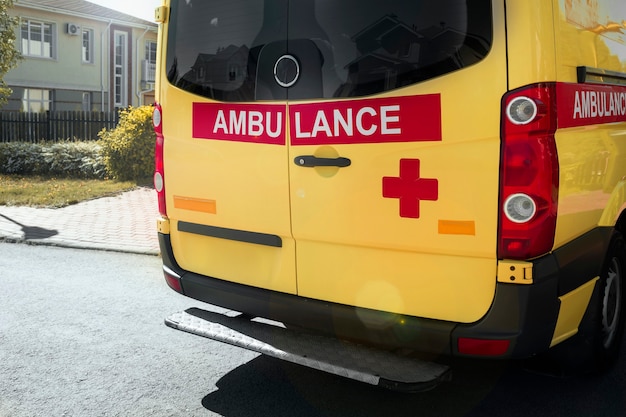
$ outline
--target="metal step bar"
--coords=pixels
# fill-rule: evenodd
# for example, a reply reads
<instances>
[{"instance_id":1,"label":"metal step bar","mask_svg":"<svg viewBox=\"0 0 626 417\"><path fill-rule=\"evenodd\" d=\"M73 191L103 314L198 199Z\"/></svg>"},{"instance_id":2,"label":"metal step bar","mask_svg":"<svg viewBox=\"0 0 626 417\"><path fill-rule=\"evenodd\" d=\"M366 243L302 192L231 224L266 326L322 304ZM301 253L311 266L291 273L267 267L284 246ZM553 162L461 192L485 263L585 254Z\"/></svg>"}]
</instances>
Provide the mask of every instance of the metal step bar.
<instances>
[{"instance_id":1,"label":"metal step bar","mask_svg":"<svg viewBox=\"0 0 626 417\"><path fill-rule=\"evenodd\" d=\"M175 313L165 319L165 324L172 328L236 346L297 364L384 388L406 392L417 392L432 389L442 382L450 379L449 366L394 354L390 352L359 345L323 335L286 328L278 323L260 319L250 320L249 316L241 315L233 317L223 314L193 308L182 312Z\"/></svg>"}]
</instances>

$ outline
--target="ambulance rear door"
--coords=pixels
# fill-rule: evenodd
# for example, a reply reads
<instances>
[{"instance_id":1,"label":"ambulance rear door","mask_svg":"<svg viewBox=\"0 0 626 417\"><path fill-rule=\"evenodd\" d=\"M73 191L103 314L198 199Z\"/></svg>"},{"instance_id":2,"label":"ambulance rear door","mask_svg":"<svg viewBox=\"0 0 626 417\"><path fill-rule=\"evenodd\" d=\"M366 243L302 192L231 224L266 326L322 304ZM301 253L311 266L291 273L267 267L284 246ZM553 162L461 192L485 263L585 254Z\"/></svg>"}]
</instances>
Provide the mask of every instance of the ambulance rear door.
<instances>
[{"instance_id":1,"label":"ambulance rear door","mask_svg":"<svg viewBox=\"0 0 626 417\"><path fill-rule=\"evenodd\" d=\"M319 50L321 91L317 99L289 95L288 124L292 232L296 242L297 291L300 296L393 313L470 323L481 318L490 307L495 291L498 202L500 98L506 89L506 62L503 6L501 2L448 0L430 1L317 0L309 11L303 5L290 9L289 42L305 49L307 38ZM282 81L297 85L296 70ZM295 62L302 62L298 48L289 51ZM300 76L306 76L306 68L298 68ZM319 31L312 37L306 31Z\"/></svg>"},{"instance_id":2,"label":"ambulance rear door","mask_svg":"<svg viewBox=\"0 0 626 417\"><path fill-rule=\"evenodd\" d=\"M287 90L274 83L268 85L268 77L273 72L258 64L259 59L265 60L276 51L286 49L288 1L215 0L196 2L172 0L167 35L167 52L165 73L171 88L164 89L162 94L165 144L165 189L167 193L167 214L170 219L172 249L177 262L183 269L201 275L286 293L296 293L295 244L291 234L287 145L285 141Z\"/></svg>"}]
</instances>

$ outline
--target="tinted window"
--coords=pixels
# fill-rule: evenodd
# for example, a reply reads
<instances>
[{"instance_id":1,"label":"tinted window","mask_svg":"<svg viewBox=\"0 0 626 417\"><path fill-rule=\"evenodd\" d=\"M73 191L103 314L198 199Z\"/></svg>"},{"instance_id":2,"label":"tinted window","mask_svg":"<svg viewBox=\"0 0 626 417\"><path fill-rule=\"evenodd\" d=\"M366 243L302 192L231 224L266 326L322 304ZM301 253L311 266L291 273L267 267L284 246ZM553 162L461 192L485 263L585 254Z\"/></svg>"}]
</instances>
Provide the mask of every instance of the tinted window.
<instances>
[{"instance_id":1,"label":"tinted window","mask_svg":"<svg viewBox=\"0 0 626 417\"><path fill-rule=\"evenodd\" d=\"M204 0L173 0L167 55L168 78L171 83L190 92L218 100L237 101L322 98L363 96L403 87L464 68L483 59L490 49L492 39L491 4L488 0Z\"/></svg>"}]
</instances>

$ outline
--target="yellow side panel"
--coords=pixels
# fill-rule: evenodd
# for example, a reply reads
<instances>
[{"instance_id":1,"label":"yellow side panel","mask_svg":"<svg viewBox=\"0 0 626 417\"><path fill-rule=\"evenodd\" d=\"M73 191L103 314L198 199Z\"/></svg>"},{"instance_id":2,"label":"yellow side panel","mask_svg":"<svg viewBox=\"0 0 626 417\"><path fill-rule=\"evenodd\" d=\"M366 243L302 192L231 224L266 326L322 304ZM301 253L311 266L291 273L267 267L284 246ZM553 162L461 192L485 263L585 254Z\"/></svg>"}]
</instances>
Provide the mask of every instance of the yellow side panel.
<instances>
[{"instance_id":1,"label":"yellow side panel","mask_svg":"<svg viewBox=\"0 0 626 417\"><path fill-rule=\"evenodd\" d=\"M557 130L556 136L560 167L559 210L555 243L557 247L598 226L614 226L626 203L625 181L626 173L626 123L609 123ZM555 81L577 83L577 67L582 66L626 73L626 36L623 32L626 24L626 8L623 2L618 0L580 1L554 0L557 68L557 77Z\"/></svg>"},{"instance_id":2,"label":"yellow side panel","mask_svg":"<svg viewBox=\"0 0 626 417\"><path fill-rule=\"evenodd\" d=\"M597 277L571 292L559 298L561 303L557 322L551 344L551 347L561 342L574 335L578 332L578 328L586 310L592 295L596 283L598 279Z\"/></svg>"},{"instance_id":3,"label":"yellow side panel","mask_svg":"<svg viewBox=\"0 0 626 417\"><path fill-rule=\"evenodd\" d=\"M598 226L613 226L622 210L626 200L623 179L626 175L626 123L588 126L558 130L555 136L560 165L560 179L557 226L555 238L555 248Z\"/></svg>"},{"instance_id":4,"label":"yellow side panel","mask_svg":"<svg viewBox=\"0 0 626 417\"><path fill-rule=\"evenodd\" d=\"M557 69L559 81L576 82L576 67L585 66L618 72L626 72L626 7L622 0L576 1L566 0L555 0L556 10L555 22L557 41Z\"/></svg>"},{"instance_id":5,"label":"yellow side panel","mask_svg":"<svg viewBox=\"0 0 626 417\"><path fill-rule=\"evenodd\" d=\"M508 0L506 13L508 54L509 88L514 89L522 86L539 82L556 81L555 45L553 19L553 6L551 1L541 0Z\"/></svg>"},{"instance_id":6,"label":"yellow side panel","mask_svg":"<svg viewBox=\"0 0 626 417\"><path fill-rule=\"evenodd\" d=\"M478 320L485 314L484 306L490 306L495 290L496 265L493 259L429 255L412 252L350 246L342 246L317 242L304 241L298 243L299 250L306 251L310 256L299 258L299 271L316 271L315 277L299 280L299 293L303 293L310 297L338 303L408 315L437 318L443 320L471 322Z\"/></svg>"}]
</instances>

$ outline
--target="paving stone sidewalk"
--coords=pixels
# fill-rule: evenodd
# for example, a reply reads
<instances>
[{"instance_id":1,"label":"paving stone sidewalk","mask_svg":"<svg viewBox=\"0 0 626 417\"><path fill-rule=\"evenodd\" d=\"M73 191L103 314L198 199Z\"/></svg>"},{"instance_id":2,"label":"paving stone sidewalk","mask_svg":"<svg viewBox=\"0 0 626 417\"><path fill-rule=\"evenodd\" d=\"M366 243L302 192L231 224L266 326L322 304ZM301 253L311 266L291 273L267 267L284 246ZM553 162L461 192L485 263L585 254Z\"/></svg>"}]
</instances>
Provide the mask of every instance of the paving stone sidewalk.
<instances>
[{"instance_id":1,"label":"paving stone sidewalk","mask_svg":"<svg viewBox=\"0 0 626 417\"><path fill-rule=\"evenodd\" d=\"M0 240L52 245L66 247L106 250L155 255L159 254L156 226L157 209L156 192L150 188L138 188L115 196L96 199L58 209L4 206L0 206Z\"/></svg>"}]
</instances>

